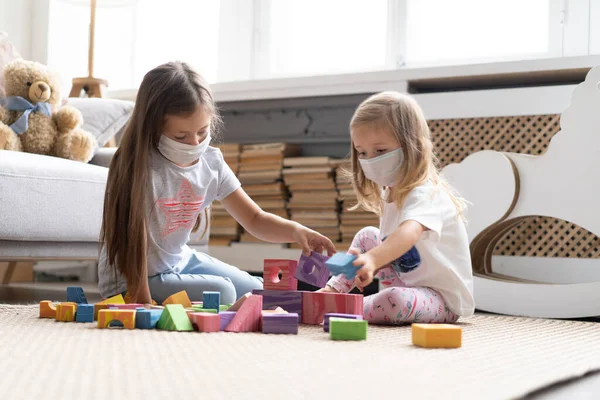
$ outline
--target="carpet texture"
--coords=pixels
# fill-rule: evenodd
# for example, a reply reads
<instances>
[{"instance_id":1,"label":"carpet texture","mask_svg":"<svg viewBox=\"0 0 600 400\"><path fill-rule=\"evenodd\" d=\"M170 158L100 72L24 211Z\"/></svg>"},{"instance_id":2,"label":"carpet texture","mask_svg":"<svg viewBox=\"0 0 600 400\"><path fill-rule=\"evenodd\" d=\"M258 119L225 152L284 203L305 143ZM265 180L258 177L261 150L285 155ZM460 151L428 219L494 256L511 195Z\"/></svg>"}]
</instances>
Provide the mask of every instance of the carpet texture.
<instances>
[{"instance_id":1,"label":"carpet texture","mask_svg":"<svg viewBox=\"0 0 600 400\"><path fill-rule=\"evenodd\" d=\"M259 399L351 399L356 398L459 399L505 399L516 398L547 385L575 377L600 368L600 323L532 319L484 315L476 315L463 321L463 348L450 350L426 350L411 346L410 327L388 328L369 326L368 340L363 342L332 342L320 327L302 326L298 336L254 334L175 332L113 329L100 331L94 324L62 323L37 318L37 306L0 306L0 398L4 400L21 399Z\"/></svg>"}]
</instances>

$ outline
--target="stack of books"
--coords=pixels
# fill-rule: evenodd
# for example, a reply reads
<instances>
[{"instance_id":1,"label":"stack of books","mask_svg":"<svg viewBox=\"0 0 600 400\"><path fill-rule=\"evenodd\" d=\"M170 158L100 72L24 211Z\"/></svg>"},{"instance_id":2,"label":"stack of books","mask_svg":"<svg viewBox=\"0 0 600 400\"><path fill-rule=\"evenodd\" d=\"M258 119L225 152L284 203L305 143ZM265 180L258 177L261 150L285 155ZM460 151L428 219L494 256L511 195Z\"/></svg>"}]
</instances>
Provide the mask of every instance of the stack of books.
<instances>
[{"instance_id":1,"label":"stack of books","mask_svg":"<svg viewBox=\"0 0 600 400\"><path fill-rule=\"evenodd\" d=\"M353 211L347 210L358 203L351 181L344 171L349 171L349 164L346 162L338 164L336 175L337 177L336 182L340 195L339 197L341 201L340 218L341 241L335 247L340 251L344 251L349 248L356 233L364 227L369 226L379 227L379 218L376 214L360 209Z\"/></svg>"},{"instance_id":2,"label":"stack of books","mask_svg":"<svg viewBox=\"0 0 600 400\"><path fill-rule=\"evenodd\" d=\"M335 242L340 239L339 220L339 195L335 181L335 170L332 160L328 157L295 157L293 158L285 158L283 174L285 183L291 195L288 205L291 215L291 219L321 233ZM298 247L296 244L291 247Z\"/></svg>"},{"instance_id":3,"label":"stack of books","mask_svg":"<svg viewBox=\"0 0 600 400\"><path fill-rule=\"evenodd\" d=\"M223 154L225 161L236 175L238 173L240 158L241 144L220 144L216 146L220 149Z\"/></svg>"},{"instance_id":4,"label":"stack of books","mask_svg":"<svg viewBox=\"0 0 600 400\"><path fill-rule=\"evenodd\" d=\"M286 207L286 203L289 196L282 179L283 158L299 155L301 150L298 146L281 143L266 144L244 145L240 157L240 165L238 177L248 195L264 210L285 218L289 217ZM247 232L243 232L240 238L240 242L262 242Z\"/></svg>"}]
</instances>

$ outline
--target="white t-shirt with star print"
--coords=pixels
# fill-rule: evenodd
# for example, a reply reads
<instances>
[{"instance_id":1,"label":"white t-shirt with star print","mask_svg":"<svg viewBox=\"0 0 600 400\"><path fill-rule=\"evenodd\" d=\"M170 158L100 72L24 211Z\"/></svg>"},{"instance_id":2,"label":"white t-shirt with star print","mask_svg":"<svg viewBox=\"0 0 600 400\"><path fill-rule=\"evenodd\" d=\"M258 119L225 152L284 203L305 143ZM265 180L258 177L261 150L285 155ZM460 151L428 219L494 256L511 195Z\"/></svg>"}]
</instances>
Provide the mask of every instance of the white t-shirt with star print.
<instances>
[{"instance_id":1,"label":"white t-shirt with star print","mask_svg":"<svg viewBox=\"0 0 600 400\"><path fill-rule=\"evenodd\" d=\"M187 245L192 230L199 215L215 200L222 200L239 188L241 184L224 160L220 149L209 147L197 163L188 167L179 167L168 160L154 149L151 154L151 174L146 207L148 218L148 275L152 276L168 271L178 272L186 266L194 251ZM126 291L126 283L123 277L117 276L116 282L113 270L107 263L105 248L103 246L99 260L98 272L100 293L104 298Z\"/></svg>"}]
</instances>

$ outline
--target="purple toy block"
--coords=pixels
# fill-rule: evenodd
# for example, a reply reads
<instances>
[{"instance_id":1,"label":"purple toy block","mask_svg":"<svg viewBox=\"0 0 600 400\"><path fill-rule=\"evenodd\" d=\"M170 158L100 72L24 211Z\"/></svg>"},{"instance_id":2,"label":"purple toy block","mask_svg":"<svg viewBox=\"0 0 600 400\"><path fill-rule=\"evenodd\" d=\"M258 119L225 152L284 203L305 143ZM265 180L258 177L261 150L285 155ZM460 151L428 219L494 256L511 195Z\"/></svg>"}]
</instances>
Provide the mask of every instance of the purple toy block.
<instances>
[{"instance_id":1,"label":"purple toy block","mask_svg":"<svg viewBox=\"0 0 600 400\"><path fill-rule=\"evenodd\" d=\"M219 313L220 317L220 330L223 331L229 324L236 314L236 312L234 311L222 311Z\"/></svg>"},{"instance_id":2,"label":"purple toy block","mask_svg":"<svg viewBox=\"0 0 600 400\"><path fill-rule=\"evenodd\" d=\"M282 334L298 334L298 327L299 321L297 313L290 313L286 314L266 314L262 316L262 329L263 333Z\"/></svg>"},{"instance_id":3,"label":"purple toy block","mask_svg":"<svg viewBox=\"0 0 600 400\"><path fill-rule=\"evenodd\" d=\"M268 310L279 306L289 313L296 313L302 320L302 294L306 291L286 291L264 290L253 290L253 294L259 295L263 296L263 310Z\"/></svg>"},{"instance_id":4,"label":"purple toy block","mask_svg":"<svg viewBox=\"0 0 600 400\"><path fill-rule=\"evenodd\" d=\"M330 275L329 269L324 263L330 258L325 255L314 252L311 252L311 256L307 257L303 254L301 255L295 275L295 278L304 282L321 288L325 287Z\"/></svg>"},{"instance_id":5,"label":"purple toy block","mask_svg":"<svg viewBox=\"0 0 600 400\"><path fill-rule=\"evenodd\" d=\"M359 320L363 320L363 316L361 315L353 314L331 313L326 313L324 316L324 323L323 327L325 332L329 332L329 319L333 317L338 318L352 319Z\"/></svg>"}]
</instances>

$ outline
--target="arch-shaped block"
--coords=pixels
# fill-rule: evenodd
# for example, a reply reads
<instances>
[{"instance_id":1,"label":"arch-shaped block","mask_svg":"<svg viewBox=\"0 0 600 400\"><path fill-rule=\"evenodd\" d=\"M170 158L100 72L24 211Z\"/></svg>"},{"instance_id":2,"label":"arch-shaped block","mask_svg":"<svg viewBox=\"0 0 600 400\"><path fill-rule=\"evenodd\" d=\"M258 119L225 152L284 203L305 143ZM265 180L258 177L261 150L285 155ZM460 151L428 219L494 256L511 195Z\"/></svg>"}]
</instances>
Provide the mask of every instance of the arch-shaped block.
<instances>
[{"instance_id":1,"label":"arch-shaped block","mask_svg":"<svg viewBox=\"0 0 600 400\"><path fill-rule=\"evenodd\" d=\"M128 310L108 309L104 309L99 311L98 316L98 328L105 329L109 327L110 323L114 321L118 321L122 324L125 329L135 329L135 320L136 310Z\"/></svg>"}]
</instances>

